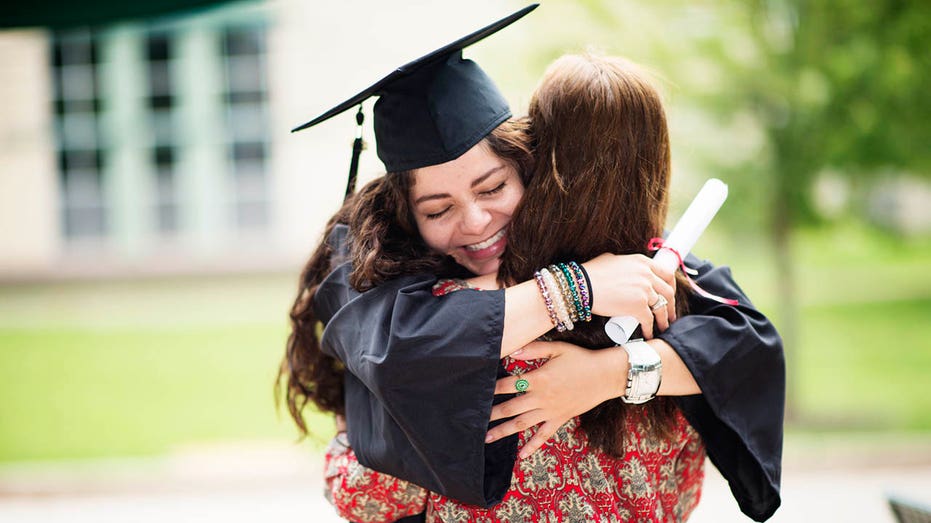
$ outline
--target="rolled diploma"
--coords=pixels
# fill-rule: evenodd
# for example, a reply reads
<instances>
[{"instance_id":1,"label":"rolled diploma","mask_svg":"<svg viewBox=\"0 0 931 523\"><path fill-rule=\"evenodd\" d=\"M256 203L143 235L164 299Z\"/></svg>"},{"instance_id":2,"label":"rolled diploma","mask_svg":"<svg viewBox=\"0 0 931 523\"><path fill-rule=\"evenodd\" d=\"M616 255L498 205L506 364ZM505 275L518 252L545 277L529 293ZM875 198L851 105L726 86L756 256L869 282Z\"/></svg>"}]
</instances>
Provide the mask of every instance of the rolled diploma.
<instances>
[{"instance_id":1,"label":"rolled diploma","mask_svg":"<svg viewBox=\"0 0 931 523\"><path fill-rule=\"evenodd\" d=\"M728 193L727 185L720 180L712 178L707 181L676 224L664 242L664 247L655 254L654 259L662 268L673 273L679 265L679 260L673 252L665 247L673 249L685 258L725 201ZM605 326L605 330L608 335L615 343L620 344L626 343L639 324L635 318L630 316L620 316L609 319Z\"/></svg>"}]
</instances>

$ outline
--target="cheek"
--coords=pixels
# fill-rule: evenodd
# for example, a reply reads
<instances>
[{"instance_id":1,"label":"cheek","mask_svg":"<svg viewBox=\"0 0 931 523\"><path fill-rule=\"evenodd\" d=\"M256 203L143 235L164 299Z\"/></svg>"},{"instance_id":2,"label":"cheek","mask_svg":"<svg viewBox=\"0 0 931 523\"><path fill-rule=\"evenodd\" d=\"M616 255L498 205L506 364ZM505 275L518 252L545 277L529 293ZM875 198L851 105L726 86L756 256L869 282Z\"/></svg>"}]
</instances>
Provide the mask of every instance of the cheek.
<instances>
[{"instance_id":1,"label":"cheek","mask_svg":"<svg viewBox=\"0 0 931 523\"><path fill-rule=\"evenodd\" d=\"M510 196L504 203L502 207L501 212L510 219L513 215L523 195L523 190L521 187L520 190L515 190Z\"/></svg>"},{"instance_id":2,"label":"cheek","mask_svg":"<svg viewBox=\"0 0 931 523\"><path fill-rule=\"evenodd\" d=\"M443 232L444 228L433 221L424 219L417 219L417 223L418 229L424 241L429 248L438 252L446 252L448 240L446 236Z\"/></svg>"}]
</instances>

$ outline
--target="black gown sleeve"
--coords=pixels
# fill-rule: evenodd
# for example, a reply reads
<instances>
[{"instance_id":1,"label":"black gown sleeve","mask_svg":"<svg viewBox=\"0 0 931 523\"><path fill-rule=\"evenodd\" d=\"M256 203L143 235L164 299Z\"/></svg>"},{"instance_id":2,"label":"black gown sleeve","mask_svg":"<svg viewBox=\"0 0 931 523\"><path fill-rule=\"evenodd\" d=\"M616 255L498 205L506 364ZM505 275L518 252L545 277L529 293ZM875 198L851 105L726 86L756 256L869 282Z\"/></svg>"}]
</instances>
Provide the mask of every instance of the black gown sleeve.
<instances>
[{"instance_id":1,"label":"black gown sleeve","mask_svg":"<svg viewBox=\"0 0 931 523\"><path fill-rule=\"evenodd\" d=\"M670 344L688 367L703 394L677 398L677 402L684 415L702 437L709 457L728 482L743 513L758 521L768 519L780 505L780 490L786 377L782 341L771 322L755 308L733 279L730 270L690 256L686 261L687 266L698 269L698 276L693 278L703 289L721 297L738 299L739 306L725 305L696 294L689 296L689 314L681 317L657 337Z\"/></svg>"},{"instance_id":2,"label":"black gown sleeve","mask_svg":"<svg viewBox=\"0 0 931 523\"><path fill-rule=\"evenodd\" d=\"M345 384L347 433L360 464L414 483L435 492L469 504L490 507L501 500L509 487L517 449L517 436L486 445L484 441L494 401L502 401L493 395L496 380L505 373L499 359L504 313L504 291L461 291L441 297L432 296L433 275L404 276L361 294L348 286L349 263L335 269L318 289L314 302L316 312L326 325L321 342L323 350L342 361L347 369Z\"/></svg>"}]
</instances>

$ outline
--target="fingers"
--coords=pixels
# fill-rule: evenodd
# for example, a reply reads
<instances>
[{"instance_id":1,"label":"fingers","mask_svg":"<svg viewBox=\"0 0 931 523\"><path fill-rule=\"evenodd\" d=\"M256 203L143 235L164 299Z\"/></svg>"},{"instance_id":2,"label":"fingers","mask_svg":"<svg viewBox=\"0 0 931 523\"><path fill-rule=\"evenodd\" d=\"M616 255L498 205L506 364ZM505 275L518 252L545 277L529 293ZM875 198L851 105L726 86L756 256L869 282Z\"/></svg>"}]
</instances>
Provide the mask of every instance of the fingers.
<instances>
[{"instance_id":1,"label":"fingers","mask_svg":"<svg viewBox=\"0 0 931 523\"><path fill-rule=\"evenodd\" d=\"M499 379L496 383L494 394L496 395L505 394L513 394L519 392L529 392L533 387L533 379L532 372L527 372L520 375L510 375ZM518 390L517 383L521 378L526 381L527 386L522 390Z\"/></svg>"},{"instance_id":2,"label":"fingers","mask_svg":"<svg viewBox=\"0 0 931 523\"><path fill-rule=\"evenodd\" d=\"M656 304L660 306L651 307L656 323L657 330L660 332L664 332L668 327L670 322L669 317L667 312L669 309L668 305Z\"/></svg>"},{"instance_id":3,"label":"fingers","mask_svg":"<svg viewBox=\"0 0 931 523\"><path fill-rule=\"evenodd\" d=\"M509 356L513 359L522 360L552 359L578 348L568 343L559 342L533 341ZM532 390L534 381L544 379L542 375L539 370L526 372L520 375L510 375L499 379L496 383L494 394L513 394L517 392L528 392ZM518 390L517 382L523 378L527 382L522 390Z\"/></svg>"},{"instance_id":4,"label":"fingers","mask_svg":"<svg viewBox=\"0 0 931 523\"><path fill-rule=\"evenodd\" d=\"M562 342L533 341L509 355L511 358L519 360L548 359L557 356L560 352Z\"/></svg>"},{"instance_id":5,"label":"fingers","mask_svg":"<svg viewBox=\"0 0 931 523\"><path fill-rule=\"evenodd\" d=\"M671 322L675 321L675 278L674 273L670 273L664 270L651 260L650 265L652 272L652 290L656 293L648 304L655 319L657 331L662 332L666 330Z\"/></svg>"},{"instance_id":6,"label":"fingers","mask_svg":"<svg viewBox=\"0 0 931 523\"><path fill-rule=\"evenodd\" d=\"M551 422L546 422L539 427L531 438L521 449L518 455L519 459L524 459L543 446L557 431L561 425Z\"/></svg>"},{"instance_id":7,"label":"fingers","mask_svg":"<svg viewBox=\"0 0 931 523\"><path fill-rule=\"evenodd\" d=\"M643 338L649 340L653 338L653 331L654 317L648 305L646 308L647 313L642 313L636 317L641 327Z\"/></svg>"},{"instance_id":8,"label":"fingers","mask_svg":"<svg viewBox=\"0 0 931 523\"><path fill-rule=\"evenodd\" d=\"M526 429L534 426L544 421L544 416L541 410L536 409L504 422L489 430L486 436L485 442L489 443L516 433L521 432Z\"/></svg>"},{"instance_id":9,"label":"fingers","mask_svg":"<svg viewBox=\"0 0 931 523\"><path fill-rule=\"evenodd\" d=\"M664 294L656 294L650 305L651 312L654 317L656 326L658 331L661 332L665 331L669 324L668 307L667 308L668 301Z\"/></svg>"},{"instance_id":10,"label":"fingers","mask_svg":"<svg viewBox=\"0 0 931 523\"><path fill-rule=\"evenodd\" d=\"M651 269L655 275L654 290L659 294L665 297L667 301L667 307L657 315L657 319L664 311L667 316L668 324L676 320L676 303L675 299L676 295L676 285L675 272L668 272L651 260ZM659 330L665 330L664 327Z\"/></svg>"},{"instance_id":11,"label":"fingers","mask_svg":"<svg viewBox=\"0 0 931 523\"><path fill-rule=\"evenodd\" d=\"M658 264L651 258L649 258L651 270L652 272L666 282L669 286L675 287L676 282L675 277L675 270L670 272Z\"/></svg>"},{"instance_id":12,"label":"fingers","mask_svg":"<svg viewBox=\"0 0 931 523\"><path fill-rule=\"evenodd\" d=\"M502 424L490 430L486 437L486 443L490 443L497 440L522 431L543 421L536 416L535 411L525 415L526 419L517 418L508 422ZM530 439L524 445L519 451L518 458L523 459L528 457L534 452L540 449L558 430L561 424L556 422L549 421L541 424ZM516 422L512 426L508 426L512 422Z\"/></svg>"}]
</instances>

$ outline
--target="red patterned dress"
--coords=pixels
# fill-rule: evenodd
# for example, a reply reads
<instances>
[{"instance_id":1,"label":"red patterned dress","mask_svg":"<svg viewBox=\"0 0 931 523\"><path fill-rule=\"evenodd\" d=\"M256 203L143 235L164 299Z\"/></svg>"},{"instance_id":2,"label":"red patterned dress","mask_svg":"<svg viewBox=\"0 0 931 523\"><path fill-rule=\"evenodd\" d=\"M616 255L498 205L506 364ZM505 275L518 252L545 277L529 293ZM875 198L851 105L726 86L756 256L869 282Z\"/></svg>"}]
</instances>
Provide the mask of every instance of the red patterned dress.
<instances>
[{"instance_id":1,"label":"red patterned dress","mask_svg":"<svg viewBox=\"0 0 931 523\"><path fill-rule=\"evenodd\" d=\"M326 495L342 517L358 523L389 522L426 511L426 522L460 523L610 522L665 522L686 520L699 501L704 474L705 449L701 439L680 412L676 412L671 438L658 440L646 436L646 408L633 406L627 409L622 429L624 433L623 457L615 458L590 445L577 417L567 422L536 453L515 462L511 484L501 503L489 509L466 505L385 474L368 469L358 463L352 450L334 439L325 456ZM545 360L521 361L505 358L505 367L513 375L541 366ZM519 445L523 446L534 435L532 427L519 434Z\"/></svg>"}]
</instances>

